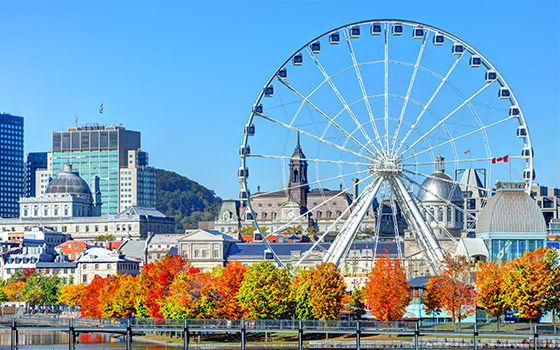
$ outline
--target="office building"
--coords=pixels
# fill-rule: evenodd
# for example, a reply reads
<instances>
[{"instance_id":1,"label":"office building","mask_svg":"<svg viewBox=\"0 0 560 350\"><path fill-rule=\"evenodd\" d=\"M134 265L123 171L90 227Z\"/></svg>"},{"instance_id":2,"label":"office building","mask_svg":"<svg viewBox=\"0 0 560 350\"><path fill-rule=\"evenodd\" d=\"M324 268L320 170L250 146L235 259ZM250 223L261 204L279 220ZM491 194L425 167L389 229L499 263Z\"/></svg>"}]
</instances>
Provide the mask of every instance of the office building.
<instances>
[{"instance_id":1,"label":"office building","mask_svg":"<svg viewBox=\"0 0 560 350\"><path fill-rule=\"evenodd\" d=\"M36 191L37 183L37 179L36 174L37 170L43 170L47 168L48 152L33 152L27 154L25 164L25 180L24 197L31 197L35 195Z\"/></svg>"},{"instance_id":2,"label":"office building","mask_svg":"<svg viewBox=\"0 0 560 350\"><path fill-rule=\"evenodd\" d=\"M10 218L17 217L19 212L19 207L18 202L23 193L24 184L23 183L24 178L23 155L23 130L24 122L22 117L1 113L0 116L0 199L0 217Z\"/></svg>"},{"instance_id":3,"label":"office building","mask_svg":"<svg viewBox=\"0 0 560 350\"><path fill-rule=\"evenodd\" d=\"M155 207L155 169L148 166L148 157L146 152L141 151L141 137L140 132L128 130L119 126L110 126L90 125L70 128L65 131L52 133L52 151L48 156L47 170L37 172L37 180L39 185L36 192L36 196L43 194L47 187L50 179L69 162L73 167L88 184L90 188L94 188L95 177L99 177L99 187L102 194L102 216L115 215L127 208L132 206Z\"/></svg>"}]
</instances>

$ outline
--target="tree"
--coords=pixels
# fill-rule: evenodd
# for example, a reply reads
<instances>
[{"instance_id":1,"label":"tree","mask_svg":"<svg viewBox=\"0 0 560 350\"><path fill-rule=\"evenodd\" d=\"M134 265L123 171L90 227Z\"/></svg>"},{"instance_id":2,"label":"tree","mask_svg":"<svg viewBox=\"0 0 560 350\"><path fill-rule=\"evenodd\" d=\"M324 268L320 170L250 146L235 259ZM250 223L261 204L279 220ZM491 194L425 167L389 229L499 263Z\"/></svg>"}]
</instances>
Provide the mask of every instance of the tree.
<instances>
[{"instance_id":1,"label":"tree","mask_svg":"<svg viewBox=\"0 0 560 350\"><path fill-rule=\"evenodd\" d=\"M238 261L232 261L227 264L226 268L221 270L219 274L216 278L216 283L220 300L217 307L216 313L217 317L221 318L238 319L242 318L246 311L240 307L237 299L237 295L248 268Z\"/></svg>"},{"instance_id":2,"label":"tree","mask_svg":"<svg viewBox=\"0 0 560 350\"><path fill-rule=\"evenodd\" d=\"M500 317L509 311L509 306L506 300L506 295L508 292L504 287L504 276L507 271L508 265L501 265L500 263L492 262L486 262L479 265L478 269L475 273L476 277L477 295L476 300L477 304L485 308L486 313L492 316L497 317L498 321L498 328L500 323Z\"/></svg>"},{"instance_id":3,"label":"tree","mask_svg":"<svg viewBox=\"0 0 560 350\"><path fill-rule=\"evenodd\" d=\"M136 301L137 281L135 277L127 274L118 274L118 275L108 277L104 286L101 288L99 300L102 317L109 318L127 318L136 313L135 305Z\"/></svg>"},{"instance_id":4,"label":"tree","mask_svg":"<svg viewBox=\"0 0 560 350\"><path fill-rule=\"evenodd\" d=\"M114 241L115 238L114 235L110 234L103 234L95 236L93 240L99 242Z\"/></svg>"},{"instance_id":5,"label":"tree","mask_svg":"<svg viewBox=\"0 0 560 350\"><path fill-rule=\"evenodd\" d=\"M354 290L351 295L350 310L350 312L353 318L359 320L366 314L365 305L363 301L364 297L363 298L364 291L363 287L359 289L354 289Z\"/></svg>"},{"instance_id":6,"label":"tree","mask_svg":"<svg viewBox=\"0 0 560 350\"><path fill-rule=\"evenodd\" d=\"M388 321L396 321L401 319L405 312L405 309L409 304L411 300L410 291L410 286L407 281L399 259L392 260L383 255L376 261L369 275L368 280L364 292L366 301L372 314L377 320Z\"/></svg>"},{"instance_id":7,"label":"tree","mask_svg":"<svg viewBox=\"0 0 560 350\"><path fill-rule=\"evenodd\" d=\"M507 264L507 271L504 276L504 288L507 292L504 297L505 301L515 310L517 310L519 316L532 319L541 317L545 312L553 310L558 307L558 296L560 292L560 271L557 263L558 259L558 255L554 249L543 248L539 248L532 252L527 252L522 256L515 259Z\"/></svg>"},{"instance_id":8,"label":"tree","mask_svg":"<svg viewBox=\"0 0 560 350\"><path fill-rule=\"evenodd\" d=\"M25 291L25 287L26 283L22 281L15 280L11 280L13 281L8 282L4 288L4 292L6 296L9 301L23 301L23 295Z\"/></svg>"},{"instance_id":9,"label":"tree","mask_svg":"<svg viewBox=\"0 0 560 350\"><path fill-rule=\"evenodd\" d=\"M85 286L81 295L79 303L80 303L81 310L84 316L89 317L94 317L101 318L102 316L101 304L99 302L99 298L100 292L103 288L107 280L98 276L96 276L89 285Z\"/></svg>"},{"instance_id":10,"label":"tree","mask_svg":"<svg viewBox=\"0 0 560 350\"><path fill-rule=\"evenodd\" d=\"M79 304L80 298L86 285L80 284L77 285L64 285L60 288L59 297L59 303L71 307Z\"/></svg>"},{"instance_id":11,"label":"tree","mask_svg":"<svg viewBox=\"0 0 560 350\"><path fill-rule=\"evenodd\" d=\"M179 275L173 282L170 287L168 295L161 304L161 312L167 318L216 318L216 314L217 306L220 301L216 281L209 273L187 272Z\"/></svg>"},{"instance_id":12,"label":"tree","mask_svg":"<svg viewBox=\"0 0 560 350\"><path fill-rule=\"evenodd\" d=\"M343 306L342 302L345 295L346 286L340 273L332 263L323 263L318 265L312 270L303 270L300 275L294 279L295 293L295 311L297 319L315 319L328 320L337 319Z\"/></svg>"},{"instance_id":13,"label":"tree","mask_svg":"<svg viewBox=\"0 0 560 350\"><path fill-rule=\"evenodd\" d=\"M287 270L278 268L268 261L263 261L249 267L239 290L238 295L239 304L241 308L246 310L245 318L263 319L290 318L293 313L293 289L291 285L291 280Z\"/></svg>"},{"instance_id":14,"label":"tree","mask_svg":"<svg viewBox=\"0 0 560 350\"><path fill-rule=\"evenodd\" d=\"M475 301L476 293L475 289L471 284L471 273L472 265L466 258L462 256L453 259L449 254L445 257L444 264L444 272L439 276L434 278L434 282L435 292L441 304L442 309L451 315L453 322L461 320L469 316L474 314L476 307Z\"/></svg>"},{"instance_id":15,"label":"tree","mask_svg":"<svg viewBox=\"0 0 560 350\"><path fill-rule=\"evenodd\" d=\"M176 255L167 255L162 259L144 266L138 280L138 298L136 310L146 310L138 313L138 317L164 318L160 311L160 305L168 294L170 285L177 276L192 269L198 273L198 269L194 269L186 259Z\"/></svg>"},{"instance_id":16,"label":"tree","mask_svg":"<svg viewBox=\"0 0 560 350\"><path fill-rule=\"evenodd\" d=\"M425 309L426 314L436 316L440 314L442 310L442 303L440 298L440 294L438 289L440 281L439 277L436 276L429 279L426 286L422 299L422 302Z\"/></svg>"}]
</instances>

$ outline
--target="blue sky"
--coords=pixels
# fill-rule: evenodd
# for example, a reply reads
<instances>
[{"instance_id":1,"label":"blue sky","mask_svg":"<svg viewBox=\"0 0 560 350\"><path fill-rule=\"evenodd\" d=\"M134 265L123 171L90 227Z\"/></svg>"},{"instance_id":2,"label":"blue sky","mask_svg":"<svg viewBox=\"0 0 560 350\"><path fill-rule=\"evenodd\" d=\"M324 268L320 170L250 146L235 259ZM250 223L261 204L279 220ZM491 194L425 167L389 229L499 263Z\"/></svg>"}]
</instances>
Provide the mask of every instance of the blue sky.
<instances>
[{"instance_id":1,"label":"blue sky","mask_svg":"<svg viewBox=\"0 0 560 350\"><path fill-rule=\"evenodd\" d=\"M223 198L236 197L239 189L235 172L239 165L238 150L251 107L264 84L279 65L296 50L311 39L335 27L361 20L380 18L398 18L426 23L443 29L459 37L481 52L494 64L513 90L524 111L531 132L535 153L535 165L538 183L560 187L560 144L559 79L560 8L558 1L409 2L401 1L336 2L331 1L281 2L270 1L184 2L0 2L0 19L3 34L0 40L0 111L25 116L25 152L50 150L50 131L74 126L76 116L79 124L103 122L97 108L104 102L103 123L120 124L130 129L142 131L142 147L149 152L151 165L178 172L214 190Z\"/></svg>"}]
</instances>

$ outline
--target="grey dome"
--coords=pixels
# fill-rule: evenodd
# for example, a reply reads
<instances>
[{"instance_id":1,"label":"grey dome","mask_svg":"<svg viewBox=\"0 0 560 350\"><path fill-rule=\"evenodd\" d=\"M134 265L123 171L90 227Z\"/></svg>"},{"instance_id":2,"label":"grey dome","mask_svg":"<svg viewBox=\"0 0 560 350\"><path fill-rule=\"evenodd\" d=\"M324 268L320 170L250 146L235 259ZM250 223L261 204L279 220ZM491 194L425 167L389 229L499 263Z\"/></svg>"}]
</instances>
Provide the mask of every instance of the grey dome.
<instances>
[{"instance_id":1,"label":"grey dome","mask_svg":"<svg viewBox=\"0 0 560 350\"><path fill-rule=\"evenodd\" d=\"M536 232L543 233L547 232L545 220L535 201L529 197L529 195L522 190L513 190L512 189L499 191L495 195L489 199L487 203L480 213L476 228L476 233L491 232L496 232L507 233L514 232L518 233L527 232Z\"/></svg>"},{"instance_id":2,"label":"grey dome","mask_svg":"<svg viewBox=\"0 0 560 350\"><path fill-rule=\"evenodd\" d=\"M446 199L452 202L462 202L463 198L460 186L448 175L442 172L436 171L432 176L425 179L418 191L417 196L420 201L427 201L442 202L442 198Z\"/></svg>"},{"instance_id":3,"label":"grey dome","mask_svg":"<svg viewBox=\"0 0 560 350\"><path fill-rule=\"evenodd\" d=\"M91 192L89 187L87 183L79 176L78 172L73 172L70 164L65 164L62 170L60 170L54 178L49 183L46 189L45 194L66 194L83 195L87 195L91 196Z\"/></svg>"}]
</instances>

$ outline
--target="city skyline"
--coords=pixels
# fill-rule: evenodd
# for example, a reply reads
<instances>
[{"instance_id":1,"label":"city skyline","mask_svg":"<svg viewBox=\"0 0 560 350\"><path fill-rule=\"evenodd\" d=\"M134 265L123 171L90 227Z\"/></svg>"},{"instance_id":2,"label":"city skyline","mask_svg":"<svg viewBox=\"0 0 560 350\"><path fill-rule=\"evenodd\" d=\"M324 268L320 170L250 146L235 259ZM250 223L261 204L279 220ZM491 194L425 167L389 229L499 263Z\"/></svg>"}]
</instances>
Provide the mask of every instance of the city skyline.
<instances>
[{"instance_id":1,"label":"city skyline","mask_svg":"<svg viewBox=\"0 0 560 350\"><path fill-rule=\"evenodd\" d=\"M51 132L74 126L75 116L79 123L119 124L143 133L143 148L150 152L151 164L186 176L213 190L224 199L237 197L239 189L235 172L239 166L238 150L251 107L265 82L279 65L305 42L335 27L356 21L375 18L402 18L430 24L458 36L489 58L508 82L523 108L531 134L535 155L536 183L560 188L560 148L557 136L560 128L558 101L558 46L559 37L558 2L493 2L480 6L470 6L466 3L433 2L422 5L404 2L408 6L396 6L381 2L369 3L304 2L300 3L265 2L156 3L78 3L0 4L2 22L13 29L18 21L25 19L26 26L19 26L12 36L3 39L5 51L13 54L0 58L5 83L0 88L0 111L23 116L26 122L24 153L50 151ZM536 22L540 30L517 30L519 24ZM483 19L498 12L491 23ZM102 102L104 106L103 115L97 111Z\"/></svg>"}]
</instances>

